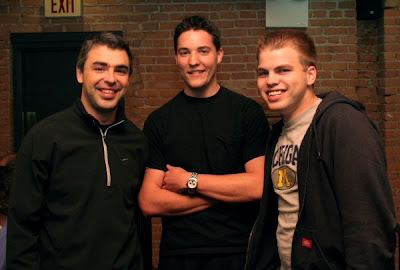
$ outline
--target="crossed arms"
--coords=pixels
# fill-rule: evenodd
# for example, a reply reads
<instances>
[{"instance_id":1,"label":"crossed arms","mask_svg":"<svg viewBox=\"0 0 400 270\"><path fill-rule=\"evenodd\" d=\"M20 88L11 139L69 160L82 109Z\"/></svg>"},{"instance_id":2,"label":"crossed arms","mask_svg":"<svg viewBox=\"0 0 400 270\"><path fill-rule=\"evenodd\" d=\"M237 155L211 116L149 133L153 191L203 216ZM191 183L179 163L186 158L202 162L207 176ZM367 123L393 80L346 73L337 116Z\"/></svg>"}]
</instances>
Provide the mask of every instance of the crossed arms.
<instances>
[{"instance_id":1,"label":"crossed arms","mask_svg":"<svg viewBox=\"0 0 400 270\"><path fill-rule=\"evenodd\" d=\"M167 165L167 172L157 169L147 168L145 174L143 184L139 196L139 204L143 213L147 216L177 216L191 214L208 208L220 201L231 203L243 202L257 200L261 198L263 191L264 167L264 156L260 156L250 160L245 163L245 172L242 173L223 175L199 174L196 195L192 196L185 193L186 189L186 182L192 174L181 168Z\"/></svg>"}]
</instances>

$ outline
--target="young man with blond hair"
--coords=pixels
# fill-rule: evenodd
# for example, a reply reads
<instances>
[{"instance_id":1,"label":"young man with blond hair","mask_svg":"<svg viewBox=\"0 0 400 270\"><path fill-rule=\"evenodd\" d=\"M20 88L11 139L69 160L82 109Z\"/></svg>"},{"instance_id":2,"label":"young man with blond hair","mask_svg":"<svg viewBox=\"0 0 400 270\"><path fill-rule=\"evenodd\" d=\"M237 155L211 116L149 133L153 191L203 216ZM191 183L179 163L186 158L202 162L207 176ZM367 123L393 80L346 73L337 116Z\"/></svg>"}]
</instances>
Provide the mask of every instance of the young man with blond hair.
<instances>
[{"instance_id":1,"label":"young man with blond hair","mask_svg":"<svg viewBox=\"0 0 400 270\"><path fill-rule=\"evenodd\" d=\"M258 76L257 83L260 93L270 109L281 114L283 119L274 126L267 145L265 179L261 210L250 240L246 270L275 269L394 269L395 234L394 230L396 223L393 200L387 174L385 151L379 132L373 122L366 116L364 106L337 93L333 92L318 96L314 92L314 84L317 78L317 57L315 45L311 38L302 31L288 30L280 30L266 34L260 39L257 55L258 64L257 71Z\"/></svg>"}]
</instances>

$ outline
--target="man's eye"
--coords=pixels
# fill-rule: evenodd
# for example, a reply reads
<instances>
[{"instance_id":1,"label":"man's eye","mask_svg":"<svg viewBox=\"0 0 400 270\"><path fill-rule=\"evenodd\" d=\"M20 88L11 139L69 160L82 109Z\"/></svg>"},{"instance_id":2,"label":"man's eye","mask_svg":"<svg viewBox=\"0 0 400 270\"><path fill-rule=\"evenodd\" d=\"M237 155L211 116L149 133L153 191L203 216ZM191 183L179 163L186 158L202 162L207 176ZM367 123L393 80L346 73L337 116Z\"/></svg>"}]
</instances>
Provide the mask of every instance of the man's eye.
<instances>
[{"instance_id":1,"label":"man's eye","mask_svg":"<svg viewBox=\"0 0 400 270\"><path fill-rule=\"evenodd\" d=\"M124 75L128 73L128 71L124 69L119 69L121 70L116 70L117 73Z\"/></svg>"},{"instance_id":2,"label":"man's eye","mask_svg":"<svg viewBox=\"0 0 400 270\"><path fill-rule=\"evenodd\" d=\"M101 67L95 67L94 70L97 71L102 71L105 69Z\"/></svg>"},{"instance_id":3,"label":"man's eye","mask_svg":"<svg viewBox=\"0 0 400 270\"><path fill-rule=\"evenodd\" d=\"M279 69L278 72L279 73L285 73L290 72L290 69L282 68L283 69Z\"/></svg>"},{"instance_id":4,"label":"man's eye","mask_svg":"<svg viewBox=\"0 0 400 270\"><path fill-rule=\"evenodd\" d=\"M264 77L268 76L268 72L264 71L258 71L257 73L257 77Z\"/></svg>"},{"instance_id":5,"label":"man's eye","mask_svg":"<svg viewBox=\"0 0 400 270\"><path fill-rule=\"evenodd\" d=\"M187 51L181 51L178 53L182 56L185 56L189 54Z\"/></svg>"},{"instance_id":6,"label":"man's eye","mask_svg":"<svg viewBox=\"0 0 400 270\"><path fill-rule=\"evenodd\" d=\"M203 54L208 54L209 52L209 50L201 50L200 53Z\"/></svg>"}]
</instances>

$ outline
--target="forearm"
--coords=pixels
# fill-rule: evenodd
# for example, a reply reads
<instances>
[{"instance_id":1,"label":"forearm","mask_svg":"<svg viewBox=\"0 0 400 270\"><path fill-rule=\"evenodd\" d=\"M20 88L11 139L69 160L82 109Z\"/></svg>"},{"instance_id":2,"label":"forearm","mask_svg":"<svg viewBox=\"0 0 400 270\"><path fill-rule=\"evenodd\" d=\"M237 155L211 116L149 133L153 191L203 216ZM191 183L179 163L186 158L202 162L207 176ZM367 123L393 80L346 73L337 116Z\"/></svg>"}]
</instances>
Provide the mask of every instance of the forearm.
<instances>
[{"instance_id":1,"label":"forearm","mask_svg":"<svg viewBox=\"0 0 400 270\"><path fill-rule=\"evenodd\" d=\"M143 184L139 194L139 205L144 215L149 216L175 216L186 215L206 209L213 205L215 201L209 198L206 198L202 196L191 196L172 192L162 188L162 182L164 175L164 171L148 168L146 171Z\"/></svg>"},{"instance_id":2,"label":"forearm","mask_svg":"<svg viewBox=\"0 0 400 270\"><path fill-rule=\"evenodd\" d=\"M263 157L257 157L249 161L245 165L245 172L241 173L224 175L198 174L198 177L196 193L213 199L218 201L231 202L241 202L252 201L260 199L263 192L264 170L264 162L265 158ZM163 184L163 188L178 194L186 190L186 184L191 174L191 173L179 167L167 165L168 170L165 174Z\"/></svg>"},{"instance_id":3,"label":"forearm","mask_svg":"<svg viewBox=\"0 0 400 270\"><path fill-rule=\"evenodd\" d=\"M151 192L149 196L145 195L146 192L139 194L139 204L142 211L146 216L180 216L189 214L197 212L208 208L214 204L214 200L200 196L192 196L174 193L167 190L160 189L157 191Z\"/></svg>"},{"instance_id":4,"label":"forearm","mask_svg":"<svg viewBox=\"0 0 400 270\"><path fill-rule=\"evenodd\" d=\"M181 216L197 212L208 208L214 204L214 201L208 198L197 196L193 196L178 194L172 192L167 190L160 190L156 192L152 192L151 196L142 195L144 194L139 195L139 204L142 211L146 216Z\"/></svg>"},{"instance_id":5,"label":"forearm","mask_svg":"<svg viewBox=\"0 0 400 270\"><path fill-rule=\"evenodd\" d=\"M217 175L199 174L198 181L197 193L214 199L219 201L230 202L242 202L258 200L261 198L263 191L263 179L256 174L247 172L228 175Z\"/></svg>"}]
</instances>

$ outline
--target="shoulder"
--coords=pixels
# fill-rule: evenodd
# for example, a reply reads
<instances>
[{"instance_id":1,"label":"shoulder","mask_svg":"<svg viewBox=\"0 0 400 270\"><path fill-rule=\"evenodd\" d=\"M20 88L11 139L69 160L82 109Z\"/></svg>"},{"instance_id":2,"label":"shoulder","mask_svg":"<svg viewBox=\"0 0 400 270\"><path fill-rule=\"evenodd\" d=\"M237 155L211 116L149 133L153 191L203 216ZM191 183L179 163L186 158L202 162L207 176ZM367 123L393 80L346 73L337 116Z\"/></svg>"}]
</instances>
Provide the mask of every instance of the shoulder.
<instances>
[{"instance_id":1,"label":"shoulder","mask_svg":"<svg viewBox=\"0 0 400 270\"><path fill-rule=\"evenodd\" d=\"M19 150L18 153L25 153L26 156L31 152L37 155L41 153L50 152L53 147L54 143L60 138L69 138L72 140L74 136L68 135L71 131L76 123L76 120L72 119L77 116L74 113L71 108L67 109L59 112L49 116L40 121L31 128L24 137Z\"/></svg>"},{"instance_id":2,"label":"shoulder","mask_svg":"<svg viewBox=\"0 0 400 270\"><path fill-rule=\"evenodd\" d=\"M144 135L142 131L138 126L128 119L126 119L124 123L124 126L128 135L135 135L140 137L144 137Z\"/></svg>"},{"instance_id":3,"label":"shoulder","mask_svg":"<svg viewBox=\"0 0 400 270\"><path fill-rule=\"evenodd\" d=\"M360 143L368 145L368 144L372 145L381 140L381 135L375 123L367 116L365 112L360 110L349 103L335 103L324 111L318 118L316 125L319 134L326 138L334 138L334 140L342 143L347 142L353 142L355 146L360 144Z\"/></svg>"},{"instance_id":4,"label":"shoulder","mask_svg":"<svg viewBox=\"0 0 400 270\"><path fill-rule=\"evenodd\" d=\"M238 109L238 108L242 108L245 110L252 110L263 111L261 106L258 102L251 98L238 93L221 86L222 96L226 98L224 99L229 102Z\"/></svg>"},{"instance_id":5,"label":"shoulder","mask_svg":"<svg viewBox=\"0 0 400 270\"><path fill-rule=\"evenodd\" d=\"M336 123L337 125L341 125L346 126L350 124L356 126L363 123L370 125L374 125L368 117L365 112L360 110L349 103L336 103L327 108L322 112L317 111L317 113L321 113L318 122L324 123L328 122L332 123Z\"/></svg>"},{"instance_id":6,"label":"shoulder","mask_svg":"<svg viewBox=\"0 0 400 270\"><path fill-rule=\"evenodd\" d=\"M51 115L41 120L32 127L28 133L39 134L54 134L54 132L60 129L68 128L72 123L74 123L77 116L73 111L71 107Z\"/></svg>"},{"instance_id":7,"label":"shoulder","mask_svg":"<svg viewBox=\"0 0 400 270\"><path fill-rule=\"evenodd\" d=\"M251 98L248 97L242 94L241 94L229 89L222 86L221 85L221 90L223 94L224 95L234 100L235 101L239 101L245 103L253 103L258 104L256 101Z\"/></svg>"},{"instance_id":8,"label":"shoulder","mask_svg":"<svg viewBox=\"0 0 400 270\"><path fill-rule=\"evenodd\" d=\"M171 115L175 115L176 117L178 111L178 115L187 108L182 104L186 104L183 91L177 94L177 95L160 107L151 112L147 118L144 125L144 132L150 128L153 129L159 129L164 127Z\"/></svg>"},{"instance_id":9,"label":"shoulder","mask_svg":"<svg viewBox=\"0 0 400 270\"><path fill-rule=\"evenodd\" d=\"M149 114L148 119L155 119L160 117L164 115L170 111L173 108L177 106L182 103L184 99L183 96L182 91L175 96L160 107L156 109L152 112Z\"/></svg>"}]
</instances>

